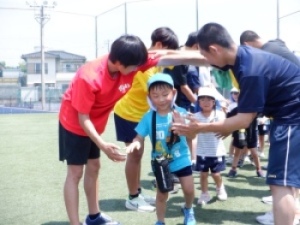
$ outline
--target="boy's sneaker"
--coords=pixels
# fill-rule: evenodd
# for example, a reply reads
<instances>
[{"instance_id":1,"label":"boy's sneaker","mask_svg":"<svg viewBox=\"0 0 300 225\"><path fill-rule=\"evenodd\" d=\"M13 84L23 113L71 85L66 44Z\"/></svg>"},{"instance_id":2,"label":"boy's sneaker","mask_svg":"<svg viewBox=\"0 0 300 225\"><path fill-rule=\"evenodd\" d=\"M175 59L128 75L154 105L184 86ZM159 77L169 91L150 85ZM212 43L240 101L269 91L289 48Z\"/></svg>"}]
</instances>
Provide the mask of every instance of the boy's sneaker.
<instances>
[{"instance_id":1,"label":"boy's sneaker","mask_svg":"<svg viewBox=\"0 0 300 225\"><path fill-rule=\"evenodd\" d=\"M211 199L210 195L207 193L202 193L199 198L197 202L198 204L203 205L207 204Z\"/></svg>"},{"instance_id":2,"label":"boy's sneaker","mask_svg":"<svg viewBox=\"0 0 300 225\"><path fill-rule=\"evenodd\" d=\"M221 201L223 201L227 200L227 193L223 184L219 189L217 187L216 190L217 194L217 198Z\"/></svg>"},{"instance_id":3,"label":"boy's sneaker","mask_svg":"<svg viewBox=\"0 0 300 225\"><path fill-rule=\"evenodd\" d=\"M157 225L165 225L165 223L160 221L158 221L154 224Z\"/></svg>"},{"instance_id":4,"label":"boy's sneaker","mask_svg":"<svg viewBox=\"0 0 300 225\"><path fill-rule=\"evenodd\" d=\"M84 221L83 225L122 225L119 222L111 220L113 219L107 215L103 213L101 213L96 219L92 220L91 220L89 216L87 216L85 222Z\"/></svg>"},{"instance_id":5,"label":"boy's sneaker","mask_svg":"<svg viewBox=\"0 0 300 225\"><path fill-rule=\"evenodd\" d=\"M231 169L228 174L227 177L232 178L236 177L237 175L237 171L232 169Z\"/></svg>"},{"instance_id":6,"label":"boy's sneaker","mask_svg":"<svg viewBox=\"0 0 300 225\"><path fill-rule=\"evenodd\" d=\"M183 211L184 216L184 220L183 224L186 225L196 225L196 221L194 216L194 212L193 208L185 208L184 206Z\"/></svg>"},{"instance_id":7,"label":"boy's sneaker","mask_svg":"<svg viewBox=\"0 0 300 225\"><path fill-rule=\"evenodd\" d=\"M262 202L266 204L272 205L273 204L273 200L272 195L270 196L262 197Z\"/></svg>"},{"instance_id":8,"label":"boy's sneaker","mask_svg":"<svg viewBox=\"0 0 300 225\"><path fill-rule=\"evenodd\" d=\"M156 198L148 195L145 195L141 193L138 195L145 200L144 201L151 205L155 205L156 203Z\"/></svg>"},{"instance_id":9,"label":"boy's sneaker","mask_svg":"<svg viewBox=\"0 0 300 225\"><path fill-rule=\"evenodd\" d=\"M274 219L273 214L272 212L268 212L264 214L256 217L257 222L263 225L274 225Z\"/></svg>"},{"instance_id":10,"label":"boy's sneaker","mask_svg":"<svg viewBox=\"0 0 300 225\"><path fill-rule=\"evenodd\" d=\"M265 178L266 177L265 173L261 170L257 170L256 172L258 178L259 177Z\"/></svg>"},{"instance_id":11,"label":"boy's sneaker","mask_svg":"<svg viewBox=\"0 0 300 225\"><path fill-rule=\"evenodd\" d=\"M268 164L263 166L262 167L263 170L267 170L268 166Z\"/></svg>"},{"instance_id":12,"label":"boy's sneaker","mask_svg":"<svg viewBox=\"0 0 300 225\"><path fill-rule=\"evenodd\" d=\"M155 207L146 202L140 195L138 197L131 199L126 200L125 207L130 210L141 212L153 212L155 211Z\"/></svg>"},{"instance_id":13,"label":"boy's sneaker","mask_svg":"<svg viewBox=\"0 0 300 225\"><path fill-rule=\"evenodd\" d=\"M233 160L233 156L228 156L228 158L226 160L226 164L232 164Z\"/></svg>"}]
</instances>

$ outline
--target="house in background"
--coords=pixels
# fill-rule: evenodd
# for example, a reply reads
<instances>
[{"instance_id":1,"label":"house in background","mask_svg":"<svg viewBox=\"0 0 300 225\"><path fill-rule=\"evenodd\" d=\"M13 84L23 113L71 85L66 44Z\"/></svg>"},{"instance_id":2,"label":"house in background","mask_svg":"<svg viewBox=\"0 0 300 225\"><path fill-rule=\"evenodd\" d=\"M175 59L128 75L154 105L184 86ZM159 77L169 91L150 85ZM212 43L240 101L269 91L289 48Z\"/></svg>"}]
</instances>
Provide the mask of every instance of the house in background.
<instances>
[{"instance_id":1,"label":"house in background","mask_svg":"<svg viewBox=\"0 0 300 225\"><path fill-rule=\"evenodd\" d=\"M44 54L44 67L44 78L45 86L48 87L58 88L64 90L67 88L70 82L74 76L78 68L86 62L86 57L70 53L63 51L45 51ZM27 75L27 87L36 87L41 86L41 51L31 53L22 55L21 58L25 61L26 65Z\"/></svg>"}]
</instances>

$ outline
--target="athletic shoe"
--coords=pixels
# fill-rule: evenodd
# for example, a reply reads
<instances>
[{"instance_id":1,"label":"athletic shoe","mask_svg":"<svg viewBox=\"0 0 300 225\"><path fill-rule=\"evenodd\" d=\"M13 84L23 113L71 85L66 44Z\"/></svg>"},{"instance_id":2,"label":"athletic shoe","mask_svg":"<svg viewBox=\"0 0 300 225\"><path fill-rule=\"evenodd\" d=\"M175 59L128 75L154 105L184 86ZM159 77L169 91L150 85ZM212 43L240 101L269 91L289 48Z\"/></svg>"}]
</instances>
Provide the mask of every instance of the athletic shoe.
<instances>
[{"instance_id":1,"label":"athletic shoe","mask_svg":"<svg viewBox=\"0 0 300 225\"><path fill-rule=\"evenodd\" d=\"M185 208L184 206L183 211L184 216L184 220L183 224L186 225L196 225L196 221L194 216L194 212L193 208Z\"/></svg>"},{"instance_id":2,"label":"athletic shoe","mask_svg":"<svg viewBox=\"0 0 300 225\"><path fill-rule=\"evenodd\" d=\"M145 200L144 201L151 205L155 205L156 203L156 198L148 195L145 195L141 193L138 195Z\"/></svg>"},{"instance_id":3,"label":"athletic shoe","mask_svg":"<svg viewBox=\"0 0 300 225\"><path fill-rule=\"evenodd\" d=\"M244 160L243 159L239 159L237 166L238 167L240 168L243 167L244 163Z\"/></svg>"},{"instance_id":4,"label":"athletic shoe","mask_svg":"<svg viewBox=\"0 0 300 225\"><path fill-rule=\"evenodd\" d=\"M165 223L160 221L158 221L154 224L157 225L165 225Z\"/></svg>"},{"instance_id":5,"label":"athletic shoe","mask_svg":"<svg viewBox=\"0 0 300 225\"><path fill-rule=\"evenodd\" d=\"M268 166L269 165L264 165L266 166L262 166L263 171L264 170L267 170Z\"/></svg>"},{"instance_id":6,"label":"athletic shoe","mask_svg":"<svg viewBox=\"0 0 300 225\"><path fill-rule=\"evenodd\" d=\"M273 214L272 212L268 212L264 214L256 217L256 221L261 224L264 225L274 225L274 219Z\"/></svg>"},{"instance_id":7,"label":"athletic shoe","mask_svg":"<svg viewBox=\"0 0 300 225\"><path fill-rule=\"evenodd\" d=\"M92 220L87 215L85 222L84 221L83 225L122 225L119 222L111 220L113 219L107 215L103 213L101 213L96 219Z\"/></svg>"},{"instance_id":8,"label":"athletic shoe","mask_svg":"<svg viewBox=\"0 0 300 225\"><path fill-rule=\"evenodd\" d=\"M263 225L274 225L274 217L272 212L268 212L263 215L257 216L256 218L257 222L258 222ZM295 219L294 220L293 225L297 225L299 224L299 220Z\"/></svg>"},{"instance_id":9,"label":"athletic shoe","mask_svg":"<svg viewBox=\"0 0 300 225\"><path fill-rule=\"evenodd\" d=\"M257 176L260 177L265 178L266 176L262 170L257 170L259 171L256 171Z\"/></svg>"},{"instance_id":10,"label":"athletic shoe","mask_svg":"<svg viewBox=\"0 0 300 225\"><path fill-rule=\"evenodd\" d=\"M226 164L232 164L233 160L233 156L228 156L228 158L226 160Z\"/></svg>"},{"instance_id":11,"label":"athletic shoe","mask_svg":"<svg viewBox=\"0 0 300 225\"><path fill-rule=\"evenodd\" d=\"M201 193L201 194L197 202L198 204L203 205L207 204L211 199L210 195L207 193Z\"/></svg>"},{"instance_id":12,"label":"athletic shoe","mask_svg":"<svg viewBox=\"0 0 300 225\"><path fill-rule=\"evenodd\" d=\"M232 169L231 169L227 175L227 177L232 178L236 177L237 175L237 171Z\"/></svg>"},{"instance_id":13,"label":"athletic shoe","mask_svg":"<svg viewBox=\"0 0 300 225\"><path fill-rule=\"evenodd\" d=\"M262 202L266 204L272 205L273 201L273 200L272 196L268 196L266 197L262 197Z\"/></svg>"},{"instance_id":14,"label":"athletic shoe","mask_svg":"<svg viewBox=\"0 0 300 225\"><path fill-rule=\"evenodd\" d=\"M130 200L131 199L126 200L125 207L130 210L141 212L151 212L155 211L155 207L146 202L140 195L139 196Z\"/></svg>"},{"instance_id":15,"label":"athletic shoe","mask_svg":"<svg viewBox=\"0 0 300 225\"><path fill-rule=\"evenodd\" d=\"M176 183L174 183L174 187L172 191L168 192L171 194L175 194L178 193L178 192L180 188L180 184Z\"/></svg>"},{"instance_id":16,"label":"athletic shoe","mask_svg":"<svg viewBox=\"0 0 300 225\"><path fill-rule=\"evenodd\" d=\"M227 200L227 193L223 184L219 189L217 187L216 190L217 194L217 198L221 201L223 201Z\"/></svg>"}]
</instances>

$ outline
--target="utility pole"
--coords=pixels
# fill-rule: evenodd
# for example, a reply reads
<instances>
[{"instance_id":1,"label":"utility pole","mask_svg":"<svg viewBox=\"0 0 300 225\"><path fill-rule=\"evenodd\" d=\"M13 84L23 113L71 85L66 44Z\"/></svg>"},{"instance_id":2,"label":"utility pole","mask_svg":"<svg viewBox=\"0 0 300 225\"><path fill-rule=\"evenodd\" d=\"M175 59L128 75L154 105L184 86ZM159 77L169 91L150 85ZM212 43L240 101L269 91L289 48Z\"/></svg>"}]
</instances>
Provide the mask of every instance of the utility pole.
<instances>
[{"instance_id":1,"label":"utility pole","mask_svg":"<svg viewBox=\"0 0 300 225\"><path fill-rule=\"evenodd\" d=\"M45 110L45 81L44 77L45 71L45 65L44 60L45 62L44 49L44 25L50 20L50 16L46 14L44 14L44 9L47 8L53 8L56 6L56 2L53 2L51 6L48 6L48 2L46 1L44 1L41 5L37 5L36 3L33 5L32 5L27 2L26 3L31 7L35 8L39 8L40 12L40 14L37 14L35 17L36 21L40 24L40 45L41 59L41 63L40 67L41 71L41 100L42 110Z\"/></svg>"}]
</instances>

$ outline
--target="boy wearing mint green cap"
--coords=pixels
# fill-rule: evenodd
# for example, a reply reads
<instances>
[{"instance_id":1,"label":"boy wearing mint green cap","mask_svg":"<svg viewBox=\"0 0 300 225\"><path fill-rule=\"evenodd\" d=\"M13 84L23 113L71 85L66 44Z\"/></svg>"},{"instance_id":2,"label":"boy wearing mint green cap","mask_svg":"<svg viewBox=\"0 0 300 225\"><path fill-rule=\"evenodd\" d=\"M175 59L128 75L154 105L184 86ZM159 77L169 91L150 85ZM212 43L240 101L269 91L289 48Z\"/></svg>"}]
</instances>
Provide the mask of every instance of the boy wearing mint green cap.
<instances>
[{"instance_id":1,"label":"boy wearing mint green cap","mask_svg":"<svg viewBox=\"0 0 300 225\"><path fill-rule=\"evenodd\" d=\"M170 128L173 120L173 110L175 110L182 114L186 114L186 110L182 108L178 107L174 104L176 97L176 92L172 78L168 74L158 73L153 76L149 79L147 84L148 88L148 101L150 106L150 110L143 117L135 129L137 133L137 135L126 149L129 154L134 151L139 149L144 141L145 137L149 135L152 141L154 137L154 148L152 152L152 159L154 159L158 156L164 156L170 158L169 164L170 172L178 176L184 193L185 204L182 210L184 214L184 225L195 225L196 221L194 217L193 205L194 195L194 183L193 181L191 164L190 153L185 136L177 136L172 133ZM165 219L166 205L168 197L168 192L162 193L157 187L156 206L157 221L154 225L161 225L165 224ZM155 126L155 138L152 134L152 117L154 112L156 113L155 117L156 121ZM173 139L172 143L169 142Z\"/></svg>"}]
</instances>

